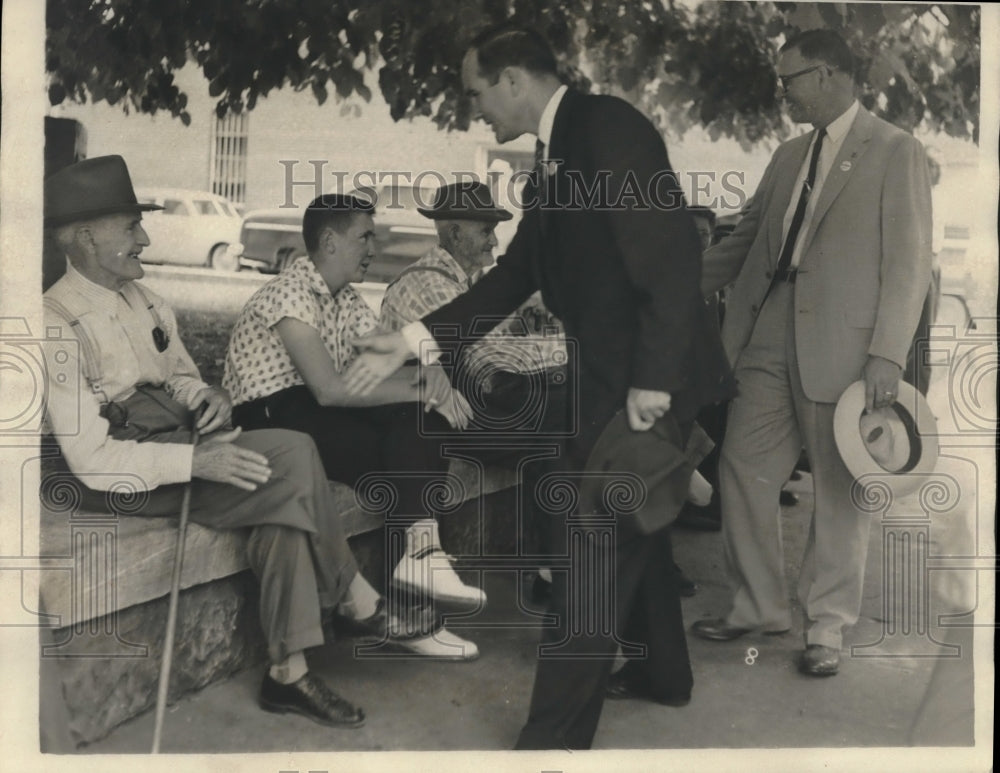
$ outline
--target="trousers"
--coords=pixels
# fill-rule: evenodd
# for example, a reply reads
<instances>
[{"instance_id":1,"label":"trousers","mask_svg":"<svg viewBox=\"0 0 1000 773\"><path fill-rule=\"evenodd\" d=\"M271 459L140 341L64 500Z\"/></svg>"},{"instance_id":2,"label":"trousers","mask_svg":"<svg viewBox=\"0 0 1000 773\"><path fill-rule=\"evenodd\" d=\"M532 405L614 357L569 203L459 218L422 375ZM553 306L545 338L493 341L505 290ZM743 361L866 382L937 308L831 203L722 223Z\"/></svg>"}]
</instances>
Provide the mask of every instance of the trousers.
<instances>
[{"instance_id":1,"label":"trousers","mask_svg":"<svg viewBox=\"0 0 1000 773\"><path fill-rule=\"evenodd\" d=\"M236 406L233 413L234 422L245 429L282 428L308 433L316 443L326 478L344 483L355 488L364 476L374 473L393 491L386 501L385 515L387 526L406 527L417 521L434 515L432 492L436 483L444 480L449 461L440 454L441 437L448 427L446 420L436 412L422 413L423 407L416 403L400 403L369 407L350 407L320 406L306 386L294 386L264 398ZM387 557L387 566L395 566L402 554L403 544L392 540L389 545L395 554Z\"/></svg>"},{"instance_id":2,"label":"trousers","mask_svg":"<svg viewBox=\"0 0 1000 773\"><path fill-rule=\"evenodd\" d=\"M777 282L764 304L749 342L734 370L740 389L731 404L720 462L722 533L733 604L725 619L733 626L779 631L791 627L789 598L785 580L779 499L781 487L791 474L803 446L811 463L815 500L797 592L805 613L806 643L841 648L843 628L856 623L860 610L871 517L855 508L851 495L853 478L838 454L833 431L835 404L813 402L806 397L799 374L795 348L794 285Z\"/></svg>"},{"instance_id":3,"label":"trousers","mask_svg":"<svg viewBox=\"0 0 1000 773\"><path fill-rule=\"evenodd\" d=\"M280 662L292 653L323 644L322 610L336 607L359 570L341 526L316 448L309 436L283 429L244 432L234 443L266 455L272 470L271 478L251 493L230 485L196 478L191 481L190 521L219 530L249 528L248 561L260 583L260 617L272 662ZM115 493L92 490L79 483L80 504L83 508L132 516L179 516L185 484L173 484L129 495L127 503L121 503Z\"/></svg>"},{"instance_id":4,"label":"trousers","mask_svg":"<svg viewBox=\"0 0 1000 773\"><path fill-rule=\"evenodd\" d=\"M655 700L682 702L690 698L693 684L676 577L674 571L669 527L648 535L602 545L573 537L562 522L549 539L569 552L572 566L596 566L598 577L582 578L588 572L554 571L549 612L557 615L558 625L543 631L528 718L517 739L516 749L590 749L601 715L608 680L620 647L628 659L623 674L629 684L642 684L643 692ZM611 621L613 628L601 625L600 620ZM610 611L601 608L610 601Z\"/></svg>"}]
</instances>

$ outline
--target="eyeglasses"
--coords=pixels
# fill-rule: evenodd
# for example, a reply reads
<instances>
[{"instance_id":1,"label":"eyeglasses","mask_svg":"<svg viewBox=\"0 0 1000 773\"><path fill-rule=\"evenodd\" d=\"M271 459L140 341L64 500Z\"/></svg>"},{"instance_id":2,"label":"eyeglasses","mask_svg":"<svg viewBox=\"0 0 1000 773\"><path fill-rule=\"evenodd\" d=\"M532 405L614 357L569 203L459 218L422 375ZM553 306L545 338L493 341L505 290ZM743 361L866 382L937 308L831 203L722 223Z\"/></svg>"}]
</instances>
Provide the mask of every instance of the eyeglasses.
<instances>
[{"instance_id":1,"label":"eyeglasses","mask_svg":"<svg viewBox=\"0 0 1000 773\"><path fill-rule=\"evenodd\" d=\"M824 67L826 65L820 64L783 76L777 75L780 87L783 92L788 90L790 84L794 79Z\"/></svg>"}]
</instances>

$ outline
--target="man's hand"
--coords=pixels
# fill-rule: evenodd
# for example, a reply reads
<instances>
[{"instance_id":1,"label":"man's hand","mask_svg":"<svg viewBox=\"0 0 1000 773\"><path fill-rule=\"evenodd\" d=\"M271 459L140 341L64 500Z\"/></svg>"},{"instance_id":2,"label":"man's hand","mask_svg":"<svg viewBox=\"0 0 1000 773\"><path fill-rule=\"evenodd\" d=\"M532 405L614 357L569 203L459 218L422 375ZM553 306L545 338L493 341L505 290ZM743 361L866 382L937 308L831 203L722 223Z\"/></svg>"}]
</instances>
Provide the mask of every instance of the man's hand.
<instances>
[{"instance_id":1,"label":"man's hand","mask_svg":"<svg viewBox=\"0 0 1000 773\"><path fill-rule=\"evenodd\" d=\"M651 428L657 419L670 410L671 398L669 392L630 388L627 398L626 407L629 425L633 431L645 431Z\"/></svg>"},{"instance_id":2,"label":"man's hand","mask_svg":"<svg viewBox=\"0 0 1000 773\"><path fill-rule=\"evenodd\" d=\"M896 363L878 356L869 356L863 371L865 386L866 410L870 411L891 405L895 402L898 394L898 386L901 375L901 368Z\"/></svg>"},{"instance_id":3,"label":"man's hand","mask_svg":"<svg viewBox=\"0 0 1000 773\"><path fill-rule=\"evenodd\" d=\"M425 412L431 411L444 403L451 398L452 386L447 374L441 366L437 364L418 368L417 382L423 381L423 389L420 395L425 405Z\"/></svg>"},{"instance_id":4,"label":"man's hand","mask_svg":"<svg viewBox=\"0 0 1000 773\"><path fill-rule=\"evenodd\" d=\"M209 386L199 391L195 396L195 413L204 406L201 416L197 422L196 427L201 435L206 435L228 424L231 418L232 408L231 398L226 391L218 387Z\"/></svg>"},{"instance_id":5,"label":"man's hand","mask_svg":"<svg viewBox=\"0 0 1000 773\"><path fill-rule=\"evenodd\" d=\"M458 430L462 430L466 428L473 415L471 407L465 398L458 390L452 389L449 397L441 404L435 407L437 411L448 420L451 427Z\"/></svg>"},{"instance_id":6,"label":"man's hand","mask_svg":"<svg viewBox=\"0 0 1000 773\"><path fill-rule=\"evenodd\" d=\"M241 433L241 429L237 428L206 440L195 447L192 460L192 478L199 478L229 484L248 491L254 491L259 485L268 481L272 472L267 457L252 450L237 446L232 443Z\"/></svg>"},{"instance_id":7,"label":"man's hand","mask_svg":"<svg viewBox=\"0 0 1000 773\"><path fill-rule=\"evenodd\" d=\"M345 374L345 383L349 393L355 395L367 395L386 378L400 368L412 355L401 333L393 333L374 333L353 340L352 344L362 352Z\"/></svg>"}]
</instances>

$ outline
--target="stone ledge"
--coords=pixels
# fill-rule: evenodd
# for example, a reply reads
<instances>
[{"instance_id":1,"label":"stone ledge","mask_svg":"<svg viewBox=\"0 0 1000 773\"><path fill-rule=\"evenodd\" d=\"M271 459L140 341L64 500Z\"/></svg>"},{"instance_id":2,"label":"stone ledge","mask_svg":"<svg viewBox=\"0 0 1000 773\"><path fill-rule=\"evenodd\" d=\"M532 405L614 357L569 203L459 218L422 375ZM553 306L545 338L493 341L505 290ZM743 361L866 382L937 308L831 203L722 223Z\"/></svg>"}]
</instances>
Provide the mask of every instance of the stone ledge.
<instances>
[{"instance_id":1,"label":"stone ledge","mask_svg":"<svg viewBox=\"0 0 1000 773\"><path fill-rule=\"evenodd\" d=\"M41 505L41 554L54 559L65 558L65 566L43 573L40 602L44 612L58 617L57 628L81 623L168 595L176 544L177 518L129 516L51 510ZM211 529L191 523L188 528L181 586L183 590L247 570L245 532ZM453 459L449 471L453 491L461 503L516 485L516 472L496 467L485 468L465 459ZM384 521L382 516L362 511L348 485L329 483L349 537L382 528Z\"/></svg>"},{"instance_id":2,"label":"stone ledge","mask_svg":"<svg viewBox=\"0 0 1000 773\"><path fill-rule=\"evenodd\" d=\"M154 707L163 648L168 601L165 596L94 621L99 624L48 631L43 638L41 715L59 718L42 725L42 751L71 751L80 744L96 741L122 722ZM266 659L266 649L260 631L257 582L249 571L183 591L180 600L169 696L171 700Z\"/></svg>"}]
</instances>

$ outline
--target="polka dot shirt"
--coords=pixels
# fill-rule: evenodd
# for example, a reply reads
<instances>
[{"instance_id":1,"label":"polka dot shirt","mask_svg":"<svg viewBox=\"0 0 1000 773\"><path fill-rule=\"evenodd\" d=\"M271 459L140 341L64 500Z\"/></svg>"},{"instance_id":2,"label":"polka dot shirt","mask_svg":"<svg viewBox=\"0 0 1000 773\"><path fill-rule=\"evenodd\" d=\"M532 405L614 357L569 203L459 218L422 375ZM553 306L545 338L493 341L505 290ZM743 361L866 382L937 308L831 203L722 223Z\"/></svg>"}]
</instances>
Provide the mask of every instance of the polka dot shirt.
<instances>
[{"instance_id":1,"label":"polka dot shirt","mask_svg":"<svg viewBox=\"0 0 1000 773\"><path fill-rule=\"evenodd\" d=\"M378 322L375 314L350 284L333 294L308 257L301 257L256 292L245 305L233 329L226 357L223 385L229 392L235 406L303 383L274 327L285 317L299 320L318 331L338 372L343 373L358 355L350 340L376 329Z\"/></svg>"}]
</instances>

